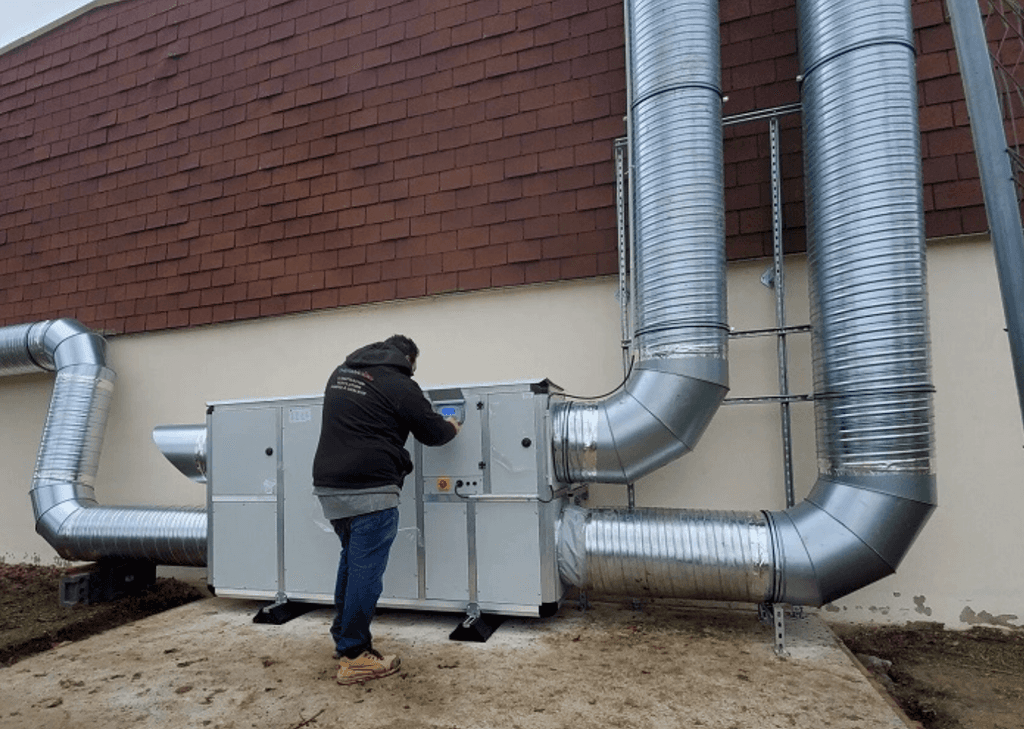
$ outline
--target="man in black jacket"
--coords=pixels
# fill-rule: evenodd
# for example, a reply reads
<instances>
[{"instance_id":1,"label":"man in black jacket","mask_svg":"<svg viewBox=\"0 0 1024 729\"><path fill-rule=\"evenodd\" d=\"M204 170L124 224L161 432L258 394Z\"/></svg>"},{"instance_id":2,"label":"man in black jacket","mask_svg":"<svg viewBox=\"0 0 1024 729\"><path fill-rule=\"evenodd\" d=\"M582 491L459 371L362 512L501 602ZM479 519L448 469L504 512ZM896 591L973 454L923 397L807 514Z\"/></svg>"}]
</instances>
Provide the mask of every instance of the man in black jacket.
<instances>
[{"instance_id":1,"label":"man in black jacket","mask_svg":"<svg viewBox=\"0 0 1024 729\"><path fill-rule=\"evenodd\" d=\"M399 493L405 477L414 467L404 446L410 433L425 446L440 446L452 440L459 431L458 423L437 414L412 378L419 351L412 339L396 334L385 341L367 345L350 354L332 374L325 390L320 438L313 463L314 492L319 498L323 512L340 538L342 546L335 590L336 614L330 631L340 660L337 683L350 684L390 675L398 670L401 660L395 655L384 656L373 649L370 624L381 591L391 545L397 534Z\"/></svg>"}]
</instances>

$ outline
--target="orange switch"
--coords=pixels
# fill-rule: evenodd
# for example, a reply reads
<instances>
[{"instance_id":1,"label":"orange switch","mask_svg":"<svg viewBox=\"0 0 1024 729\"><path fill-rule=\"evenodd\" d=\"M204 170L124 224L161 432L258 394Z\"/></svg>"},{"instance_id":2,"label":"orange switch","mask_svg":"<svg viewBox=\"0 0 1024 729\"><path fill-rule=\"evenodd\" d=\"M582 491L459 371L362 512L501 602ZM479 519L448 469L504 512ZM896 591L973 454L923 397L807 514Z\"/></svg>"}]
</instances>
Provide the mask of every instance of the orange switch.
<instances>
[{"instance_id":1,"label":"orange switch","mask_svg":"<svg viewBox=\"0 0 1024 729\"><path fill-rule=\"evenodd\" d=\"M451 482L449 478L445 477L442 477L437 479L436 487L439 492L446 492L451 490Z\"/></svg>"}]
</instances>

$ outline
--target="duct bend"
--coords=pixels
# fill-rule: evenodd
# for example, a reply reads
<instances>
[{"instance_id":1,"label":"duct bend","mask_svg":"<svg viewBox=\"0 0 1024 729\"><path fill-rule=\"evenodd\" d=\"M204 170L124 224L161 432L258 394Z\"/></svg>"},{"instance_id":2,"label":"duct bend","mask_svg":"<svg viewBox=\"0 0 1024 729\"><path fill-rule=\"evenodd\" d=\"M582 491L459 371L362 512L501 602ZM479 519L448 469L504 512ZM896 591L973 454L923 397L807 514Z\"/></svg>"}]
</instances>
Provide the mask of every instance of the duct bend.
<instances>
[{"instance_id":1,"label":"duct bend","mask_svg":"<svg viewBox=\"0 0 1024 729\"><path fill-rule=\"evenodd\" d=\"M114 382L116 374L106 366L106 345L104 339L71 318L0 328L0 377L41 371L56 371L51 403L44 426L30 493L38 532L64 559L90 561L102 558L138 559L171 565L202 566L206 564L206 510L199 508L100 507L95 500L94 486Z\"/></svg>"},{"instance_id":2,"label":"duct bend","mask_svg":"<svg viewBox=\"0 0 1024 729\"><path fill-rule=\"evenodd\" d=\"M804 502L782 512L623 511L566 509L559 524L558 551L562 579L583 589L692 598L763 601L821 606L894 572L935 507L934 444L925 275L924 227L912 28L907 0L799 0L808 250L819 479Z\"/></svg>"},{"instance_id":3,"label":"duct bend","mask_svg":"<svg viewBox=\"0 0 1024 729\"><path fill-rule=\"evenodd\" d=\"M630 156L633 197L632 226L635 242L636 364L624 386L605 399L557 402L552 409L553 451L556 476L565 483L584 481L629 483L691 450L715 413L728 388L724 232L724 202L718 16L718 0L633 0L627 2Z\"/></svg>"}]
</instances>

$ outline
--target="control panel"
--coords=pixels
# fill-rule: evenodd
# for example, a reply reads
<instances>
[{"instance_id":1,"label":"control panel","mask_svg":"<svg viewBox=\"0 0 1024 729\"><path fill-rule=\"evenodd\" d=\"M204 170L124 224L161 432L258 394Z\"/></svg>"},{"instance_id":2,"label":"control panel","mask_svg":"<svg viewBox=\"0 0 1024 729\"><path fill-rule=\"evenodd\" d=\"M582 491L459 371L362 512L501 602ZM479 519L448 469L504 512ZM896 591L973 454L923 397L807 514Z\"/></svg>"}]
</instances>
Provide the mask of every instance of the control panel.
<instances>
[{"instance_id":1,"label":"control panel","mask_svg":"<svg viewBox=\"0 0 1024 729\"><path fill-rule=\"evenodd\" d=\"M465 406L464 402L445 402L443 403L435 403L434 408L441 416L447 419L452 418L460 425L464 424L465 420Z\"/></svg>"}]
</instances>

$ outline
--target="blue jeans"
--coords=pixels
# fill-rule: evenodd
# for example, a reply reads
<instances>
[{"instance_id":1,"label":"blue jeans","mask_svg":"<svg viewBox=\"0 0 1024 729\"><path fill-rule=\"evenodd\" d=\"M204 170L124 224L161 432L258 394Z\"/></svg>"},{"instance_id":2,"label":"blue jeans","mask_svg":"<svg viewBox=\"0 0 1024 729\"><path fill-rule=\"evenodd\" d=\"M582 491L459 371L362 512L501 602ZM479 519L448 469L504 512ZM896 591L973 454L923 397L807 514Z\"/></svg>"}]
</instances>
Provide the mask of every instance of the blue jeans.
<instances>
[{"instance_id":1,"label":"blue jeans","mask_svg":"<svg viewBox=\"0 0 1024 729\"><path fill-rule=\"evenodd\" d=\"M338 652L352 659L373 646L370 627L377 602L383 590L383 577L387 564L391 546L397 534L399 518L397 507L385 510L330 521L341 542L341 549L335 591L336 612L331 628L331 634Z\"/></svg>"}]
</instances>

